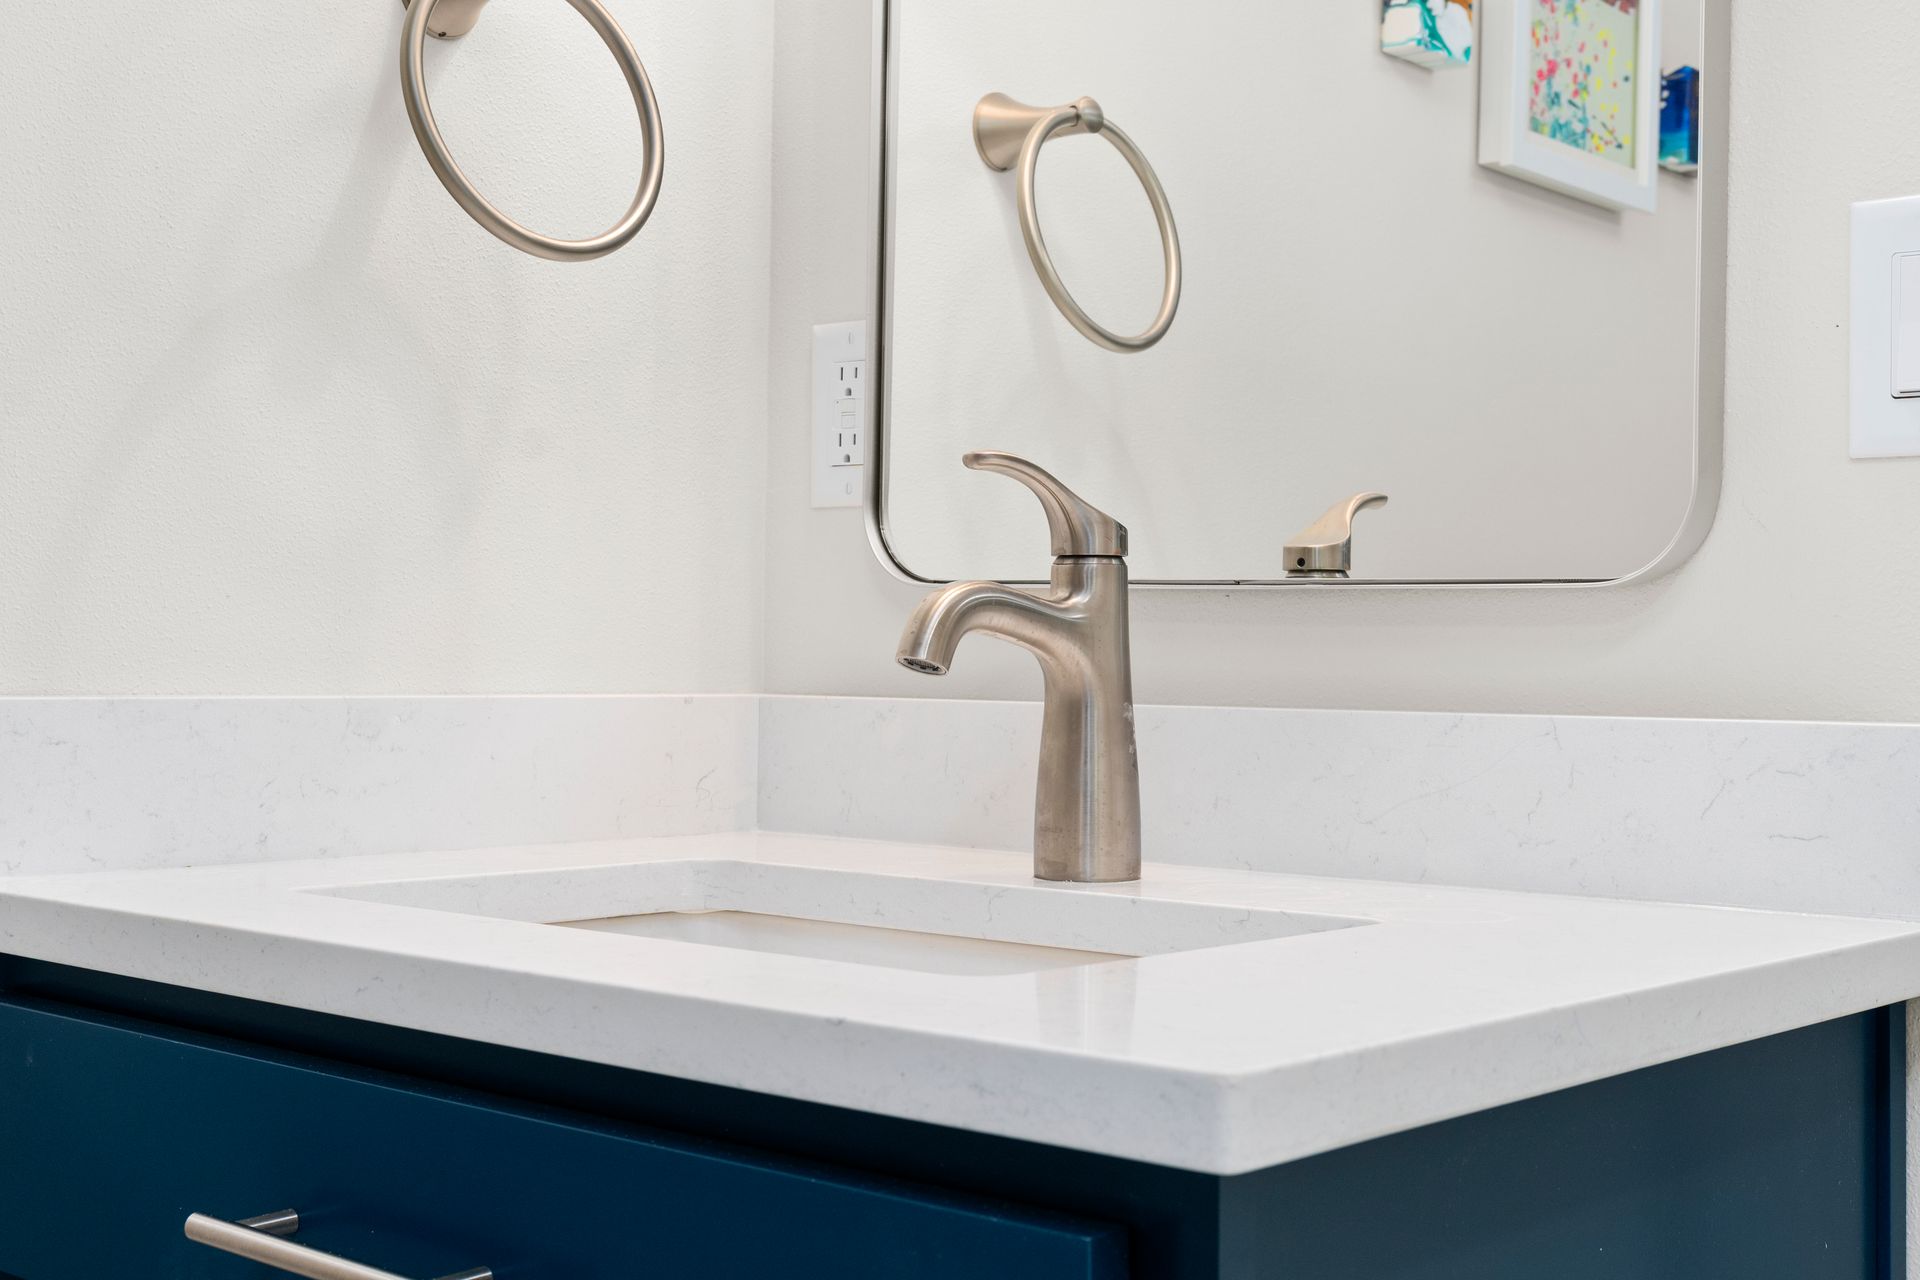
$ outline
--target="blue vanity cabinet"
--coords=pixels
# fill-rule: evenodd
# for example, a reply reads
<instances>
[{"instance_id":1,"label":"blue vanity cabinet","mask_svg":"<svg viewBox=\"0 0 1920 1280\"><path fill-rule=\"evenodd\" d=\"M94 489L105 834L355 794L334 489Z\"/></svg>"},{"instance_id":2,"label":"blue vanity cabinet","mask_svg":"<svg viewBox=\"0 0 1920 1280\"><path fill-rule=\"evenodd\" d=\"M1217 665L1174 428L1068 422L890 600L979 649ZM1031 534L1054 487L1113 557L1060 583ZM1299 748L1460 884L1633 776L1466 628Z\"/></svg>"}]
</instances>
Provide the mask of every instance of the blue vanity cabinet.
<instances>
[{"instance_id":1,"label":"blue vanity cabinet","mask_svg":"<svg viewBox=\"0 0 1920 1280\"><path fill-rule=\"evenodd\" d=\"M503 1280L960 1280L1905 1280L1904 1016L1898 1008L1854 1015L1242 1175L1224 1178L920 1124L0 956L0 1280L100 1280L121 1276L259 1280L277 1273L188 1244L179 1233L188 1212L235 1218L292 1208L305 1215L300 1241L423 1280L486 1264Z\"/></svg>"},{"instance_id":2,"label":"blue vanity cabinet","mask_svg":"<svg viewBox=\"0 0 1920 1280\"><path fill-rule=\"evenodd\" d=\"M1124 1274L1123 1237L1114 1227L600 1121L27 1000L0 1002L0 1271L28 1280L264 1277L273 1271L184 1239L182 1225L191 1212L235 1220L290 1208L302 1215L296 1242L421 1280L487 1265L499 1280L721 1280L774 1277L862 1280L1118 1280Z\"/></svg>"}]
</instances>

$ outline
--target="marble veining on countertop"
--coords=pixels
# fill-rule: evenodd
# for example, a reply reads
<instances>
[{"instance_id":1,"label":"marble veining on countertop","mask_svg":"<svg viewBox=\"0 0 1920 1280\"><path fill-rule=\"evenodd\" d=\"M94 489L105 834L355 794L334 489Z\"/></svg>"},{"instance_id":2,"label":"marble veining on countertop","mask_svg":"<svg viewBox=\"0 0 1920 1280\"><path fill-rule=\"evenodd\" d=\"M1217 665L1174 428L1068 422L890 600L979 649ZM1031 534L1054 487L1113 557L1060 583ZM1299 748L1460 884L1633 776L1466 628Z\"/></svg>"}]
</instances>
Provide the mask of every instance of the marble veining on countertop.
<instances>
[{"instance_id":1,"label":"marble veining on countertop","mask_svg":"<svg viewBox=\"0 0 1920 1280\"><path fill-rule=\"evenodd\" d=\"M1240 1173L1572 1085L1906 999L1920 992L1920 923L1151 864L1135 886L1036 886L1027 855L810 836L722 833L562 845L19 878L0 881L0 952L772 1094L1213 1173ZM1059 969L989 976L934 973L548 927L547 922L626 913L633 886L675 868L740 878L833 874L873 896L874 923L956 883L1005 889L982 899L1015 911L1096 919L1120 898L1300 921L1307 932Z\"/></svg>"}]
</instances>

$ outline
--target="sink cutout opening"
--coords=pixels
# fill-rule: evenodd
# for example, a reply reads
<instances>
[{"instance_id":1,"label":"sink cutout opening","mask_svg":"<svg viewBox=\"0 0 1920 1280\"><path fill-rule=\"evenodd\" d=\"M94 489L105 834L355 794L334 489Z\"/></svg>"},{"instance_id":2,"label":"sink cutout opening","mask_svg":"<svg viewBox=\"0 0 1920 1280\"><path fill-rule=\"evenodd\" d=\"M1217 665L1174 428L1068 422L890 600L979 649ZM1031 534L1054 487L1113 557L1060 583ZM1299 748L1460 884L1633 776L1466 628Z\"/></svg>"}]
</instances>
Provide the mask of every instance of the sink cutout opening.
<instances>
[{"instance_id":1,"label":"sink cutout opening","mask_svg":"<svg viewBox=\"0 0 1920 1280\"><path fill-rule=\"evenodd\" d=\"M1320 913L1163 898L1140 886L1092 887L940 879L842 868L819 868L749 860L689 858L329 887L311 890L336 896L630 938L945 975L998 976L1064 970L1210 948L1267 942L1371 924L1367 919Z\"/></svg>"},{"instance_id":2,"label":"sink cutout opening","mask_svg":"<svg viewBox=\"0 0 1920 1280\"><path fill-rule=\"evenodd\" d=\"M774 954L950 975L989 976L1040 972L1135 958L1126 954L984 939L748 911L746 910L668 911L556 923L567 928Z\"/></svg>"}]
</instances>

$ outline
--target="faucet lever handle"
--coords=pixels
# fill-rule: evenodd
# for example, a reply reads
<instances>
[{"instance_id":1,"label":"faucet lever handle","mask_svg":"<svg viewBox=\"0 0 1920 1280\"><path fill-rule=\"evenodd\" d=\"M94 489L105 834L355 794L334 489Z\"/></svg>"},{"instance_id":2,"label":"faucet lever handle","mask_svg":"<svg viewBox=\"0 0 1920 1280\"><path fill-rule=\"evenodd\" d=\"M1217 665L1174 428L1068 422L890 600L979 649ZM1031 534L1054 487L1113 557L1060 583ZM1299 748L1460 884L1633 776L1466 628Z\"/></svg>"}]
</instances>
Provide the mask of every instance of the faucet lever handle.
<instances>
[{"instance_id":1,"label":"faucet lever handle","mask_svg":"<svg viewBox=\"0 0 1920 1280\"><path fill-rule=\"evenodd\" d=\"M1126 527L1078 496L1050 473L1026 459L1002 451L974 451L963 455L963 463L971 469L995 472L1012 477L1033 491L1045 510L1051 532L1052 554L1057 557L1125 557L1129 545Z\"/></svg>"},{"instance_id":2,"label":"faucet lever handle","mask_svg":"<svg viewBox=\"0 0 1920 1280\"><path fill-rule=\"evenodd\" d=\"M1285 549L1286 572L1289 577L1314 578L1347 578L1351 567L1352 525L1357 513L1369 507L1387 505L1388 494L1377 492L1357 494L1334 505L1309 527L1288 540Z\"/></svg>"}]
</instances>

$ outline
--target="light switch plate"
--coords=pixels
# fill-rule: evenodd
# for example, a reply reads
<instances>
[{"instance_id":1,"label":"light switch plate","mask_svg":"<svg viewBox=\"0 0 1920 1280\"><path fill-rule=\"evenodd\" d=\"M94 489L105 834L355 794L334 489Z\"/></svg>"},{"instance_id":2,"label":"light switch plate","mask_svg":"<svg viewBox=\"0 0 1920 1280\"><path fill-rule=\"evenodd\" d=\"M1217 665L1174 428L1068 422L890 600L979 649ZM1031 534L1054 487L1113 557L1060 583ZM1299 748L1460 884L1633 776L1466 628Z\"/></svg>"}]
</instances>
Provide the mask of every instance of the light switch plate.
<instances>
[{"instance_id":1,"label":"light switch plate","mask_svg":"<svg viewBox=\"0 0 1920 1280\"><path fill-rule=\"evenodd\" d=\"M863 504L870 404L867 385L869 378L865 321L855 321L815 326L813 333L812 504L815 508L858 507Z\"/></svg>"},{"instance_id":2,"label":"light switch plate","mask_svg":"<svg viewBox=\"0 0 1920 1280\"><path fill-rule=\"evenodd\" d=\"M1920 251L1920 197L1857 203L1852 208L1851 330L1850 335L1851 457L1858 458L1920 456L1920 348ZM1903 285L1911 271L1915 294L1914 305L1907 305Z\"/></svg>"}]
</instances>

